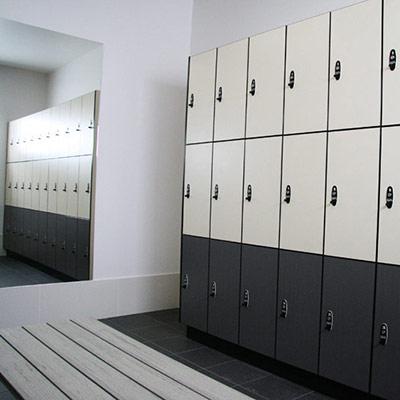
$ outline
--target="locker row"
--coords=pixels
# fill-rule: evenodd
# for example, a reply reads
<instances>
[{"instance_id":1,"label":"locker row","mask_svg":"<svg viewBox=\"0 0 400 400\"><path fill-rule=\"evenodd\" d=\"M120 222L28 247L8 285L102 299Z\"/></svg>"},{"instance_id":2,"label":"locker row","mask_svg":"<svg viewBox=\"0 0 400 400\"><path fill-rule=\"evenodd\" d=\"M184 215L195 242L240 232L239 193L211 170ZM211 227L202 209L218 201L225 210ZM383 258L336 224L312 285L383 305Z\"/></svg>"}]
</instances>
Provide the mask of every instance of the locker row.
<instances>
[{"instance_id":1,"label":"locker row","mask_svg":"<svg viewBox=\"0 0 400 400\"><path fill-rule=\"evenodd\" d=\"M90 221L35 210L6 206L4 217L4 249L18 254L74 279L81 280L90 278L89 262L90 236Z\"/></svg>"},{"instance_id":2,"label":"locker row","mask_svg":"<svg viewBox=\"0 0 400 400\"><path fill-rule=\"evenodd\" d=\"M91 184L92 168L92 156L78 156L48 160L32 161L13 163L7 163L6 198L5 204L10 206L70 216L69 217L90 219Z\"/></svg>"},{"instance_id":3,"label":"locker row","mask_svg":"<svg viewBox=\"0 0 400 400\"><path fill-rule=\"evenodd\" d=\"M400 70L397 64L397 55L400 50L400 28L397 21L400 16L400 2L396 0L369 0L358 4L258 35L194 56L190 57L187 120L187 143L194 143L273 135L288 134L400 124L400 119L397 107L399 100ZM383 93L381 116L381 89Z\"/></svg>"},{"instance_id":4,"label":"locker row","mask_svg":"<svg viewBox=\"0 0 400 400\"><path fill-rule=\"evenodd\" d=\"M399 267L378 264L376 295L374 303L375 263L331 257L209 239L184 235L182 241L181 321L187 325L264 355L362 391L393 400L400 398L400 383L397 376L400 357L400 324L398 318L400 311L398 288L400 284L400 271Z\"/></svg>"},{"instance_id":5,"label":"locker row","mask_svg":"<svg viewBox=\"0 0 400 400\"><path fill-rule=\"evenodd\" d=\"M70 156L92 154L94 141L95 115L95 110L96 92L93 92L62 104L22 118L9 122L9 130L7 152L7 162L14 162L45 159Z\"/></svg>"},{"instance_id":6,"label":"locker row","mask_svg":"<svg viewBox=\"0 0 400 400\"><path fill-rule=\"evenodd\" d=\"M400 234L399 220L400 210L397 199L400 188L400 180L397 172L400 166L397 150L400 146L400 127L389 127L381 129L375 128L336 132L272 137L191 145L186 147L184 194L183 234L188 235L263 246L303 252L370 261L376 261L379 167L381 166L380 189L378 262L400 265L400 249L396 242ZM381 164L379 164L380 135L382 139Z\"/></svg>"}]
</instances>

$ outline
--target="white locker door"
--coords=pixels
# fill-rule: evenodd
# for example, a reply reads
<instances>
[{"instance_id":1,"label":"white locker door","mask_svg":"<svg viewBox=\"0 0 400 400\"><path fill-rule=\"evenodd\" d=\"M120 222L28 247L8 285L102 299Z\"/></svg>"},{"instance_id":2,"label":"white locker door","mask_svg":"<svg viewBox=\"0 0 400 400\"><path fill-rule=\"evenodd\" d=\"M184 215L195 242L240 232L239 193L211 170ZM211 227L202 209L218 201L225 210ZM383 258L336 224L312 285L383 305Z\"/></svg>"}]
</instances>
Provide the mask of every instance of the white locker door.
<instances>
[{"instance_id":1,"label":"white locker door","mask_svg":"<svg viewBox=\"0 0 400 400\"><path fill-rule=\"evenodd\" d=\"M284 249L320 254L322 253L323 243L324 204L325 196L326 143L326 132L316 134L289 136L284 138L282 189L281 228L281 238L280 247Z\"/></svg>"},{"instance_id":2,"label":"white locker door","mask_svg":"<svg viewBox=\"0 0 400 400\"><path fill-rule=\"evenodd\" d=\"M27 144L28 136L30 129L30 121L29 121L32 117L28 116L23 118L20 121L20 132L21 130L20 137L20 161L25 161L28 159L27 156Z\"/></svg>"},{"instance_id":3,"label":"white locker door","mask_svg":"<svg viewBox=\"0 0 400 400\"><path fill-rule=\"evenodd\" d=\"M379 152L379 129L367 129L339 132L329 134L327 182L327 190L325 248L326 255L371 261L375 261L376 247L377 220L378 174Z\"/></svg>"},{"instance_id":4,"label":"white locker door","mask_svg":"<svg viewBox=\"0 0 400 400\"><path fill-rule=\"evenodd\" d=\"M81 125L82 103L82 97L78 97L71 101L71 128L69 140L70 145L69 148L69 154L72 156L76 156L80 154L80 137Z\"/></svg>"},{"instance_id":5,"label":"white locker door","mask_svg":"<svg viewBox=\"0 0 400 400\"><path fill-rule=\"evenodd\" d=\"M17 129L16 125L16 121L10 121L8 125L8 134L7 155L7 162L11 162L15 161L15 147L14 143L16 135L16 129Z\"/></svg>"},{"instance_id":6,"label":"white locker door","mask_svg":"<svg viewBox=\"0 0 400 400\"><path fill-rule=\"evenodd\" d=\"M38 160L42 159L46 159L52 156L50 147L49 140L51 133L52 124L51 115L51 109L46 109L41 113L40 130L36 138L37 143L35 147L37 154L37 158Z\"/></svg>"},{"instance_id":7,"label":"white locker door","mask_svg":"<svg viewBox=\"0 0 400 400\"><path fill-rule=\"evenodd\" d=\"M285 41L285 27L251 37L249 43L249 58L248 89L247 122L246 137L273 135L282 134L284 79Z\"/></svg>"},{"instance_id":8,"label":"white locker door","mask_svg":"<svg viewBox=\"0 0 400 400\"><path fill-rule=\"evenodd\" d=\"M24 173L24 208L29 209L31 209L32 203L32 162L30 161L26 161L28 162L23 163Z\"/></svg>"},{"instance_id":9,"label":"white locker door","mask_svg":"<svg viewBox=\"0 0 400 400\"><path fill-rule=\"evenodd\" d=\"M22 161L21 144L22 143L21 136L22 132L21 125L21 119L14 121L15 127L14 146L14 152L15 156L14 161L17 162Z\"/></svg>"},{"instance_id":10,"label":"white locker door","mask_svg":"<svg viewBox=\"0 0 400 400\"><path fill-rule=\"evenodd\" d=\"M25 207L24 206L24 198L25 184L24 180L25 176L25 167L23 162L21 162L16 165L17 169L17 183L18 181L17 188L17 206L21 208Z\"/></svg>"},{"instance_id":11,"label":"white locker door","mask_svg":"<svg viewBox=\"0 0 400 400\"><path fill-rule=\"evenodd\" d=\"M185 176L184 189L184 209L183 234L190 235L205 237L209 237L210 203L211 179L212 144L199 144L195 145L186 146Z\"/></svg>"},{"instance_id":12,"label":"white locker door","mask_svg":"<svg viewBox=\"0 0 400 400\"><path fill-rule=\"evenodd\" d=\"M12 197L13 173L12 168L13 164L6 163L6 188L5 205L10 206L12 206Z\"/></svg>"},{"instance_id":13,"label":"white locker door","mask_svg":"<svg viewBox=\"0 0 400 400\"><path fill-rule=\"evenodd\" d=\"M370 0L358 4L332 12L331 29L330 101L329 124L329 130L346 128L376 126L380 124L381 54L381 0Z\"/></svg>"},{"instance_id":14,"label":"white locker door","mask_svg":"<svg viewBox=\"0 0 400 400\"><path fill-rule=\"evenodd\" d=\"M244 186L243 243L273 247L278 247L279 221L280 197L281 161L281 155L282 137L274 137L272 138L248 140L246 143L245 154L245 179Z\"/></svg>"},{"instance_id":15,"label":"white locker door","mask_svg":"<svg viewBox=\"0 0 400 400\"><path fill-rule=\"evenodd\" d=\"M319 131L327 130L328 88L329 48L329 13L319 16L288 26L287 31L287 52L285 98L285 134Z\"/></svg>"},{"instance_id":16,"label":"white locker door","mask_svg":"<svg viewBox=\"0 0 400 400\"><path fill-rule=\"evenodd\" d=\"M248 38L220 48L219 47L217 55L218 59L217 64L217 77L215 91L215 127L214 140L220 140L236 138L243 138L245 134L245 112L247 81Z\"/></svg>"},{"instance_id":17,"label":"white locker door","mask_svg":"<svg viewBox=\"0 0 400 400\"><path fill-rule=\"evenodd\" d=\"M66 215L67 211L68 186L67 183L69 158L58 158L57 175L57 214L62 215Z\"/></svg>"},{"instance_id":18,"label":"white locker door","mask_svg":"<svg viewBox=\"0 0 400 400\"><path fill-rule=\"evenodd\" d=\"M399 112L400 94L398 89L400 85L400 27L398 21L400 14L400 2L397 0L385 0L384 5L384 26L383 49L383 125L396 124L400 124L400 119Z\"/></svg>"},{"instance_id":19,"label":"white locker door","mask_svg":"<svg viewBox=\"0 0 400 400\"><path fill-rule=\"evenodd\" d=\"M70 148L69 150L70 142L69 144L70 134L70 104L71 103L67 102L60 105L60 133L58 139L59 139L58 146L59 149L58 154L59 157L68 157Z\"/></svg>"},{"instance_id":20,"label":"white locker door","mask_svg":"<svg viewBox=\"0 0 400 400\"><path fill-rule=\"evenodd\" d=\"M32 209L37 210L39 210L40 204L40 192L41 188L40 183L40 174L41 170L40 169L41 161L35 161L33 162L32 163Z\"/></svg>"},{"instance_id":21,"label":"white locker door","mask_svg":"<svg viewBox=\"0 0 400 400\"><path fill-rule=\"evenodd\" d=\"M67 183L67 214L68 216L76 218L78 214L78 193L79 171L79 157L69 157L68 160Z\"/></svg>"},{"instance_id":22,"label":"white locker door","mask_svg":"<svg viewBox=\"0 0 400 400\"><path fill-rule=\"evenodd\" d=\"M9 164L11 183L11 205L15 207L17 207L18 203L18 178L17 173L18 175L17 167L18 169L18 164L16 163L13 163Z\"/></svg>"},{"instance_id":23,"label":"white locker door","mask_svg":"<svg viewBox=\"0 0 400 400\"><path fill-rule=\"evenodd\" d=\"M190 58L189 86L188 93L187 116L187 130L186 139L187 143L207 142L212 141L213 131L214 101L215 80L216 58L216 49L194 56Z\"/></svg>"},{"instance_id":24,"label":"white locker door","mask_svg":"<svg viewBox=\"0 0 400 400\"><path fill-rule=\"evenodd\" d=\"M380 216L378 256L378 262L393 264L400 264L400 248L399 244L400 230L400 202L400 178L399 174L400 168L400 159L399 155L400 143L400 127L392 127L390 128L384 128L382 134L381 180L380 193Z\"/></svg>"},{"instance_id":25,"label":"white locker door","mask_svg":"<svg viewBox=\"0 0 400 400\"><path fill-rule=\"evenodd\" d=\"M51 213L57 213L57 194L60 189L58 185L58 159L52 159L54 160L49 160L48 165L48 198L47 211Z\"/></svg>"},{"instance_id":26,"label":"white locker door","mask_svg":"<svg viewBox=\"0 0 400 400\"><path fill-rule=\"evenodd\" d=\"M80 156L79 159L79 171L78 194L78 218L89 219L90 217L91 195L92 188L91 185L92 156Z\"/></svg>"},{"instance_id":27,"label":"white locker door","mask_svg":"<svg viewBox=\"0 0 400 400\"><path fill-rule=\"evenodd\" d=\"M94 113L95 109L95 92L92 92L82 96L82 125L80 133L80 154L85 155L93 154L94 137L95 121L95 117Z\"/></svg>"},{"instance_id":28,"label":"white locker door","mask_svg":"<svg viewBox=\"0 0 400 400\"><path fill-rule=\"evenodd\" d=\"M211 229L211 238L235 242L241 242L241 236L242 196L244 145L244 141L229 141L231 142L214 143L213 168L212 184Z\"/></svg>"},{"instance_id":29,"label":"white locker door","mask_svg":"<svg viewBox=\"0 0 400 400\"><path fill-rule=\"evenodd\" d=\"M39 162L40 177L39 206L40 211L45 212L50 211L48 207L49 195L51 189L49 185L49 165L52 161L44 160Z\"/></svg>"}]
</instances>

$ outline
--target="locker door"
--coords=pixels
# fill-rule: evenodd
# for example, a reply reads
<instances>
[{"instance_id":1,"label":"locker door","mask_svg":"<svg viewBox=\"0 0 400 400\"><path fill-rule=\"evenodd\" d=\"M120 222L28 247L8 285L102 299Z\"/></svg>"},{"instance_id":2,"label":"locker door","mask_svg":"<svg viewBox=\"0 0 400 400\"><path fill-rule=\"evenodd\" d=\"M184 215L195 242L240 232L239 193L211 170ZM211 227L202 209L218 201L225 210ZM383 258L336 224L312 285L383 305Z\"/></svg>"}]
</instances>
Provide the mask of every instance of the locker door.
<instances>
[{"instance_id":1,"label":"locker door","mask_svg":"<svg viewBox=\"0 0 400 400\"><path fill-rule=\"evenodd\" d=\"M322 264L322 256L281 250L280 252L279 271L278 304L277 337L276 359L314 373L317 373L318 361L319 339Z\"/></svg>"},{"instance_id":2,"label":"locker door","mask_svg":"<svg viewBox=\"0 0 400 400\"><path fill-rule=\"evenodd\" d=\"M32 183L31 208L34 210L39 210L40 204L40 190L41 188L40 183L41 161L35 161L33 162L32 163Z\"/></svg>"},{"instance_id":3,"label":"locker door","mask_svg":"<svg viewBox=\"0 0 400 400\"><path fill-rule=\"evenodd\" d=\"M240 242L241 238L242 191L244 145L243 141L233 141L233 142L214 143L213 175L212 179L211 238L216 239Z\"/></svg>"},{"instance_id":4,"label":"locker door","mask_svg":"<svg viewBox=\"0 0 400 400\"><path fill-rule=\"evenodd\" d=\"M45 249L45 265L53 269L58 270L56 262L57 237L57 215L53 213L47 213L47 245Z\"/></svg>"},{"instance_id":5,"label":"locker door","mask_svg":"<svg viewBox=\"0 0 400 400\"><path fill-rule=\"evenodd\" d=\"M57 148L59 132L58 125L58 119L59 111L57 107L52 107L49 111L49 129L46 135L45 145L48 150L48 157L50 158L59 157Z\"/></svg>"},{"instance_id":6,"label":"locker door","mask_svg":"<svg viewBox=\"0 0 400 400\"><path fill-rule=\"evenodd\" d=\"M400 127L393 127L382 129L382 145L381 168L380 203L380 207L378 253L378 261L383 263L394 264L400 264L400 250L398 244L398 238L400 234L400 228L398 223L400 216L399 198L400 190L400 180L398 173L400 167L400 163L398 150L400 145Z\"/></svg>"},{"instance_id":7,"label":"locker door","mask_svg":"<svg viewBox=\"0 0 400 400\"><path fill-rule=\"evenodd\" d=\"M368 391L370 366L373 302L374 294L375 264L362 261L341 259L332 257L325 257L324 266L324 275L321 329L320 362L320 368L319 372L321 376L363 391Z\"/></svg>"},{"instance_id":8,"label":"locker door","mask_svg":"<svg viewBox=\"0 0 400 400\"><path fill-rule=\"evenodd\" d=\"M32 162L28 161L28 162L23 163L24 175L24 189L23 194L24 198L23 203L23 207L26 209L30 209L32 206Z\"/></svg>"},{"instance_id":9,"label":"locker door","mask_svg":"<svg viewBox=\"0 0 400 400\"><path fill-rule=\"evenodd\" d=\"M212 148L212 144L201 144L197 145L186 146L185 176L184 191L184 210L183 233L189 235L209 237L210 200L211 180Z\"/></svg>"},{"instance_id":10,"label":"locker door","mask_svg":"<svg viewBox=\"0 0 400 400\"><path fill-rule=\"evenodd\" d=\"M241 281L240 335L239 340L240 345L249 349L274 358L275 342L276 316L276 304L278 264L278 250L274 249L256 246L243 245L242 250Z\"/></svg>"},{"instance_id":11,"label":"locker door","mask_svg":"<svg viewBox=\"0 0 400 400\"><path fill-rule=\"evenodd\" d=\"M218 140L238 138L242 138L246 135L244 131L245 125L245 106L246 100L247 76L248 39L247 39L222 47L218 49L217 74L215 97L216 98L215 109L215 128L214 139Z\"/></svg>"},{"instance_id":12,"label":"locker door","mask_svg":"<svg viewBox=\"0 0 400 400\"><path fill-rule=\"evenodd\" d=\"M5 250L10 250L10 246L12 246L11 242L12 240L11 236L12 234L12 207L9 205L5 205L4 210L4 227L3 231L4 233L3 242L3 246Z\"/></svg>"},{"instance_id":13,"label":"locker door","mask_svg":"<svg viewBox=\"0 0 400 400\"><path fill-rule=\"evenodd\" d=\"M71 122L71 102L66 102L61 105L61 127L59 140L60 140L59 144L60 148L59 157L66 157L70 155L70 144L71 130L70 126Z\"/></svg>"},{"instance_id":14,"label":"locker door","mask_svg":"<svg viewBox=\"0 0 400 400\"><path fill-rule=\"evenodd\" d=\"M95 92L92 92L82 96L82 125L80 133L80 154L92 154L93 152L94 139L95 119L95 114L94 116L95 108Z\"/></svg>"},{"instance_id":15,"label":"locker door","mask_svg":"<svg viewBox=\"0 0 400 400\"><path fill-rule=\"evenodd\" d=\"M283 102L283 98L285 47L285 27L251 37L249 43L249 64L247 104L247 120L246 137L273 135L282 134Z\"/></svg>"},{"instance_id":16,"label":"locker door","mask_svg":"<svg viewBox=\"0 0 400 400\"><path fill-rule=\"evenodd\" d=\"M67 174L67 204L66 215L75 218L77 217L78 209L78 192L79 170L79 157L72 157L68 159Z\"/></svg>"},{"instance_id":17,"label":"locker door","mask_svg":"<svg viewBox=\"0 0 400 400\"><path fill-rule=\"evenodd\" d=\"M379 129L369 129L333 133L329 134L327 184L326 226L325 237L325 251L326 255L374 261L376 252L377 212L379 145Z\"/></svg>"},{"instance_id":18,"label":"locker door","mask_svg":"<svg viewBox=\"0 0 400 400\"><path fill-rule=\"evenodd\" d=\"M77 237L78 231L77 218L66 217L66 247L65 251L66 259L66 274L71 277L75 278L76 276L77 247Z\"/></svg>"},{"instance_id":19,"label":"locker door","mask_svg":"<svg viewBox=\"0 0 400 400\"><path fill-rule=\"evenodd\" d=\"M16 207L17 205L17 193L18 193L16 188L17 182L17 163L10 163L9 165L8 163L10 174L10 180L11 184L10 195L10 202L11 206Z\"/></svg>"},{"instance_id":20,"label":"locker door","mask_svg":"<svg viewBox=\"0 0 400 400\"><path fill-rule=\"evenodd\" d=\"M47 225L48 213L40 211L38 217L38 228L39 238L37 252L37 261L42 264L48 266L48 250L50 247L49 239L48 238Z\"/></svg>"},{"instance_id":21,"label":"locker door","mask_svg":"<svg viewBox=\"0 0 400 400\"><path fill-rule=\"evenodd\" d=\"M16 121L10 121L8 125L8 131L7 152L7 162L11 162L15 161L16 156L15 151L15 145L17 124Z\"/></svg>"},{"instance_id":22,"label":"locker door","mask_svg":"<svg viewBox=\"0 0 400 400\"><path fill-rule=\"evenodd\" d=\"M357 127L375 126L380 124L380 85L381 63L381 0L369 0L359 4L332 12L331 23L330 107L329 118L329 129L339 129Z\"/></svg>"},{"instance_id":23,"label":"locker door","mask_svg":"<svg viewBox=\"0 0 400 400\"><path fill-rule=\"evenodd\" d=\"M63 189L58 187L58 173L59 159L52 159L54 160L49 160L48 165L48 194L47 211L51 213L57 213L57 195L58 191Z\"/></svg>"},{"instance_id":24,"label":"locker door","mask_svg":"<svg viewBox=\"0 0 400 400\"><path fill-rule=\"evenodd\" d=\"M31 239L29 253L30 251L30 258L33 260L38 262L39 235L39 211L35 210L31 210Z\"/></svg>"},{"instance_id":25,"label":"locker door","mask_svg":"<svg viewBox=\"0 0 400 400\"><path fill-rule=\"evenodd\" d=\"M79 171L78 194L78 218L90 219L91 197L91 182L92 156L83 156L79 158Z\"/></svg>"},{"instance_id":26,"label":"locker door","mask_svg":"<svg viewBox=\"0 0 400 400\"><path fill-rule=\"evenodd\" d=\"M326 130L327 124L328 92L329 43L329 13L287 26L287 45L285 103L285 134Z\"/></svg>"},{"instance_id":27,"label":"locker door","mask_svg":"<svg viewBox=\"0 0 400 400\"><path fill-rule=\"evenodd\" d=\"M76 279L81 280L85 280L89 279L90 275L89 265L90 255L90 220L78 219L77 226L78 231L77 236L77 258Z\"/></svg>"},{"instance_id":28,"label":"locker door","mask_svg":"<svg viewBox=\"0 0 400 400\"><path fill-rule=\"evenodd\" d=\"M7 163L6 166L6 174L5 193L6 191L5 198L5 205L10 206L12 205L12 190L13 178L13 174L12 170L13 164Z\"/></svg>"},{"instance_id":29,"label":"locker door","mask_svg":"<svg viewBox=\"0 0 400 400\"><path fill-rule=\"evenodd\" d=\"M21 139L22 134L22 130L21 128L22 124L22 120L20 119L13 122L15 122L15 138L14 143L15 161L18 162L23 160L21 148L22 146L22 137Z\"/></svg>"},{"instance_id":30,"label":"locker door","mask_svg":"<svg viewBox=\"0 0 400 400\"><path fill-rule=\"evenodd\" d=\"M10 229L11 229L10 233L10 237L9 246L8 250L15 252L16 251L17 241L17 237L18 233L17 228L17 208L13 206L13 207L10 208Z\"/></svg>"},{"instance_id":31,"label":"locker door","mask_svg":"<svg viewBox=\"0 0 400 400\"><path fill-rule=\"evenodd\" d=\"M58 105L53 108L53 125L49 140L52 149L52 153L51 157L62 157L63 149L62 144L63 146L63 122L62 124L63 116L63 112L62 105Z\"/></svg>"},{"instance_id":32,"label":"locker door","mask_svg":"<svg viewBox=\"0 0 400 400\"><path fill-rule=\"evenodd\" d=\"M80 137L81 125L82 103L82 97L78 97L71 101L71 127L69 140L70 144L69 149L69 155L76 156L80 154Z\"/></svg>"},{"instance_id":33,"label":"locker door","mask_svg":"<svg viewBox=\"0 0 400 400\"><path fill-rule=\"evenodd\" d=\"M400 299L399 295L400 281L400 271L398 267L378 264L377 275L377 283L374 331L371 389L371 394L390 400L397 400L400 396L400 382L398 378L398 368L400 357L400 327L398 315L400 314Z\"/></svg>"},{"instance_id":34,"label":"locker door","mask_svg":"<svg viewBox=\"0 0 400 400\"><path fill-rule=\"evenodd\" d=\"M57 214L62 215L66 215L67 211L67 201L69 188L67 183L68 177L68 172L69 158L63 158L58 160L57 173L57 193L56 197L57 210Z\"/></svg>"},{"instance_id":35,"label":"locker door","mask_svg":"<svg viewBox=\"0 0 400 400\"><path fill-rule=\"evenodd\" d=\"M239 326L240 274L240 261L241 245L238 243L233 243L216 240L211 240L210 245L209 305L208 312L208 333L223 339L234 343L238 343Z\"/></svg>"},{"instance_id":36,"label":"locker door","mask_svg":"<svg viewBox=\"0 0 400 400\"><path fill-rule=\"evenodd\" d=\"M26 211L22 208L16 208L16 243L15 252L19 254L23 254L24 250L24 211Z\"/></svg>"},{"instance_id":37,"label":"locker door","mask_svg":"<svg viewBox=\"0 0 400 400\"><path fill-rule=\"evenodd\" d=\"M25 187L25 180L24 182L25 176L25 165L23 162L19 162L16 167L17 173L17 205L20 209L24 207L24 203L25 195L24 197Z\"/></svg>"},{"instance_id":38,"label":"locker door","mask_svg":"<svg viewBox=\"0 0 400 400\"><path fill-rule=\"evenodd\" d=\"M49 196L51 189L49 185L49 164L54 161L51 161L44 160L39 162L40 175L39 194L39 207L40 211L44 212L48 212L48 202ZM52 198L53 199L54 195ZM54 204L53 207L54 209Z\"/></svg>"},{"instance_id":39,"label":"locker door","mask_svg":"<svg viewBox=\"0 0 400 400\"><path fill-rule=\"evenodd\" d=\"M31 258L30 249L31 251L32 231L32 210L28 209L23 209L23 235L21 239L22 241L22 250L21 254L27 258Z\"/></svg>"},{"instance_id":40,"label":"locker door","mask_svg":"<svg viewBox=\"0 0 400 400\"><path fill-rule=\"evenodd\" d=\"M246 143L244 195L243 226L243 243L274 247L278 247L279 221L280 197L281 161L281 152L282 140L279 136L273 138L249 140Z\"/></svg>"},{"instance_id":41,"label":"locker door","mask_svg":"<svg viewBox=\"0 0 400 400\"><path fill-rule=\"evenodd\" d=\"M67 256L67 236L66 215L56 215L56 252L55 256L56 260L56 270L64 274L68 275Z\"/></svg>"},{"instance_id":42,"label":"locker door","mask_svg":"<svg viewBox=\"0 0 400 400\"><path fill-rule=\"evenodd\" d=\"M215 80L216 58L216 49L191 57L190 62L187 117L187 125L186 142L191 143L212 141L213 131L214 103Z\"/></svg>"},{"instance_id":43,"label":"locker door","mask_svg":"<svg viewBox=\"0 0 400 400\"><path fill-rule=\"evenodd\" d=\"M324 205L326 150L326 133L309 135L298 135L284 138L282 189L281 228L281 240L280 245L283 249L322 254Z\"/></svg>"},{"instance_id":44,"label":"locker door","mask_svg":"<svg viewBox=\"0 0 400 400\"><path fill-rule=\"evenodd\" d=\"M181 289L181 322L187 325L203 331L207 330L208 287L208 277L209 239L191 236L187 235L183 235L182 242L182 262Z\"/></svg>"}]
</instances>

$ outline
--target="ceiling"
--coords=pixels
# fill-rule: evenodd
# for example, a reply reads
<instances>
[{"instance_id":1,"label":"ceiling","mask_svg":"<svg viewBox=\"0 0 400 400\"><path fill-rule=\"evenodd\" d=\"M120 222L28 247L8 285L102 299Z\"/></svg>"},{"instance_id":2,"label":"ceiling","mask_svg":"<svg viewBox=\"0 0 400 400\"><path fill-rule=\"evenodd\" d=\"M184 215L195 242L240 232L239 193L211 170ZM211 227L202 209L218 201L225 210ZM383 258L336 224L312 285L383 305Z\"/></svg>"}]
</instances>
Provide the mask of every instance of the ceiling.
<instances>
[{"instance_id":1,"label":"ceiling","mask_svg":"<svg viewBox=\"0 0 400 400\"><path fill-rule=\"evenodd\" d=\"M49 73L55 70L99 46L99 43L31 26L0 18L0 64L12 67L22 68L45 73Z\"/></svg>"}]
</instances>

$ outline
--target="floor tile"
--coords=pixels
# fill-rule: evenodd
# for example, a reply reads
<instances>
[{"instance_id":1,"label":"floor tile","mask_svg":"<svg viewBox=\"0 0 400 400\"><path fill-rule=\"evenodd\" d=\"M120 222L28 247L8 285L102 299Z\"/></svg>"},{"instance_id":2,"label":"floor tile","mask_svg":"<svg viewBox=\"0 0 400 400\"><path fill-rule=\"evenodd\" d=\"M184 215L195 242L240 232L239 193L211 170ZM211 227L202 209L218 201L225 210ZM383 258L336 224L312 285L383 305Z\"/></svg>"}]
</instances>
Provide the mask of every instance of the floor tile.
<instances>
[{"instance_id":1,"label":"floor tile","mask_svg":"<svg viewBox=\"0 0 400 400\"><path fill-rule=\"evenodd\" d=\"M306 395L295 399L293 400L334 400L334 398L332 397L327 396L323 394L315 392L313 392L311 393Z\"/></svg>"},{"instance_id":2,"label":"floor tile","mask_svg":"<svg viewBox=\"0 0 400 400\"><path fill-rule=\"evenodd\" d=\"M8 391L8 389L2 381L0 379L0 393L2 393Z\"/></svg>"},{"instance_id":3,"label":"floor tile","mask_svg":"<svg viewBox=\"0 0 400 400\"><path fill-rule=\"evenodd\" d=\"M183 336L177 336L179 337L166 338L154 341L154 343L167 350L174 353L180 353L205 347L198 342L194 341Z\"/></svg>"},{"instance_id":4,"label":"floor tile","mask_svg":"<svg viewBox=\"0 0 400 400\"><path fill-rule=\"evenodd\" d=\"M171 309L167 310L163 310L154 312L152 312L145 314L159 321L164 322L179 322L179 309Z\"/></svg>"},{"instance_id":5,"label":"floor tile","mask_svg":"<svg viewBox=\"0 0 400 400\"><path fill-rule=\"evenodd\" d=\"M194 364L203 368L208 368L227 361L231 361L232 359L231 357L224 354L213 349L206 347L202 348L185 352L179 354L180 357Z\"/></svg>"},{"instance_id":6,"label":"floor tile","mask_svg":"<svg viewBox=\"0 0 400 400\"><path fill-rule=\"evenodd\" d=\"M182 336L183 334L182 332L176 329L165 324L160 323L160 325L156 326L132 329L132 333L146 340L154 341L159 339L177 336Z\"/></svg>"},{"instance_id":7,"label":"floor tile","mask_svg":"<svg viewBox=\"0 0 400 400\"><path fill-rule=\"evenodd\" d=\"M101 321L113 326L119 326L124 327L129 329L142 328L158 326L160 325L160 322L144 314L132 314L134 315L129 315L106 319Z\"/></svg>"},{"instance_id":8,"label":"floor tile","mask_svg":"<svg viewBox=\"0 0 400 400\"><path fill-rule=\"evenodd\" d=\"M5 392L0 392L0 400L15 400L16 398L11 392L7 391Z\"/></svg>"}]
</instances>

